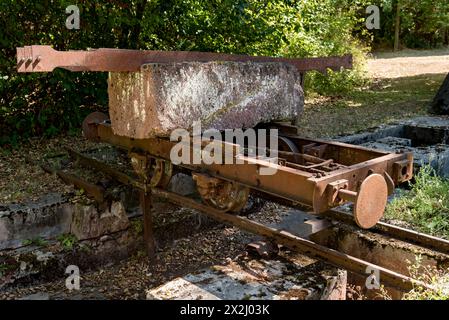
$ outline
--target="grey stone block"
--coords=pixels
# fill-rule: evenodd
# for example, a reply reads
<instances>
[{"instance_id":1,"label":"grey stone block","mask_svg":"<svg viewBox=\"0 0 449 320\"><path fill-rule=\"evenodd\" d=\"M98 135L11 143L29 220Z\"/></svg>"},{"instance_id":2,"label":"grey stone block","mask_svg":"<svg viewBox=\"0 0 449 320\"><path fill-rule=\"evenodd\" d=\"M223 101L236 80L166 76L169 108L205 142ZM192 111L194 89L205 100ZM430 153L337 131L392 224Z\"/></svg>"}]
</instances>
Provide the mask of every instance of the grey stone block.
<instances>
[{"instance_id":1,"label":"grey stone block","mask_svg":"<svg viewBox=\"0 0 449 320\"><path fill-rule=\"evenodd\" d=\"M79 204L75 204L73 216L73 220L71 226L71 232L80 240L96 238L112 233L124 230L129 227L129 221L124 206L119 200L115 202L112 202L110 208L103 210L98 210L96 206L93 205L87 206Z\"/></svg>"},{"instance_id":2,"label":"grey stone block","mask_svg":"<svg viewBox=\"0 0 449 320\"><path fill-rule=\"evenodd\" d=\"M201 121L202 131L213 128L218 130L253 127L259 123L274 121L296 120L303 110L304 96L300 83L300 75L293 65L279 63L259 63L219 62L206 62L208 63L192 62L165 64L144 64L140 72L114 72L109 74L109 110L113 132L118 135L141 139L157 135L167 136L175 129L180 128L191 130L194 121Z\"/></svg>"}]
</instances>

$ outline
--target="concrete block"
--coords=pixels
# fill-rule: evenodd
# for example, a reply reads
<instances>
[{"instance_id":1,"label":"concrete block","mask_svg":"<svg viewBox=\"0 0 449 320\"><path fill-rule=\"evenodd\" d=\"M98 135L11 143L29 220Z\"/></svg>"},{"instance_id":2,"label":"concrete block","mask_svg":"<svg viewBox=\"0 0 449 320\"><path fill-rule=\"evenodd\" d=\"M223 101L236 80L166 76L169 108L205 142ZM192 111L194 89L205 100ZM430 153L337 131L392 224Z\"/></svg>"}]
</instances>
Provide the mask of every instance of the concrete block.
<instances>
[{"instance_id":1,"label":"concrete block","mask_svg":"<svg viewBox=\"0 0 449 320\"><path fill-rule=\"evenodd\" d=\"M76 204L74 209L72 225L71 226L71 232L76 236L78 240L97 238L103 235L125 230L129 227L129 220L126 214L126 212L121 202L117 201L112 203L109 209L99 211L94 205L88 205Z\"/></svg>"},{"instance_id":2,"label":"concrete block","mask_svg":"<svg viewBox=\"0 0 449 320\"><path fill-rule=\"evenodd\" d=\"M72 207L66 198L62 195L58 193L51 193L42 197L36 201L28 201L23 203L13 204L8 204L0 206L0 250L20 247L24 241L36 238L42 238L46 239L53 238L61 234L69 232L72 219Z\"/></svg>"}]
</instances>

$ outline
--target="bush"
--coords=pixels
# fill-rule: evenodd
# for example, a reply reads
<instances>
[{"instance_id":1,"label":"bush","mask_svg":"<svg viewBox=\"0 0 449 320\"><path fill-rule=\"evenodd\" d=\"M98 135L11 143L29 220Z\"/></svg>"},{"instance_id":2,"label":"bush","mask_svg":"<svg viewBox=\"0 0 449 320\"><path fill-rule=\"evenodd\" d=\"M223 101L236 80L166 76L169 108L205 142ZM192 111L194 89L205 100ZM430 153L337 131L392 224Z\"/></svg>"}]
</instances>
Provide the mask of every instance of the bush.
<instances>
[{"instance_id":1,"label":"bush","mask_svg":"<svg viewBox=\"0 0 449 320\"><path fill-rule=\"evenodd\" d=\"M344 0L311 0L298 3L292 23L292 28L288 31L286 44L283 49L283 53L288 56L297 57L330 56L338 56L348 54L352 54L354 58L354 69L341 72L334 72L330 71L326 74L315 72L308 73L306 77L306 91L315 92L326 95L341 95L349 92L357 86L364 84L366 80L365 69L366 54L369 48L361 43L362 38L368 45L370 41L370 34L364 26L365 18L365 8L370 4L366 1L356 2ZM357 33L358 39L353 35Z\"/></svg>"},{"instance_id":2,"label":"bush","mask_svg":"<svg viewBox=\"0 0 449 320\"><path fill-rule=\"evenodd\" d=\"M420 231L440 236L445 238L449 238L449 181L436 175L434 170L429 166L423 166L415 177L415 182L411 187L411 191L401 197L396 198L387 208L386 214L386 218L405 221L416 227Z\"/></svg>"},{"instance_id":3,"label":"bush","mask_svg":"<svg viewBox=\"0 0 449 320\"><path fill-rule=\"evenodd\" d=\"M2 0L0 4L0 86L0 145L15 145L21 138L38 135L51 136L65 131L76 130L85 115L95 109L107 110L107 92L106 73L73 73L63 70L57 70L50 74L17 74L15 64L15 47L35 44L49 44L58 50L81 49L103 47L164 50L194 50L261 55L302 57L336 55L354 53L363 58L364 50L353 35L364 36L360 22L365 17L363 5L349 5L349 0L302 1L284 0L261 1L253 0L163 0L103 1L78 1L81 20L80 30L68 30L65 26L65 8L72 3L64 0L43 0L32 2L21 0ZM323 93L341 93L349 90L361 81L360 72L357 70L340 74L332 73L327 77L310 74L307 79L308 89Z\"/></svg>"},{"instance_id":4,"label":"bush","mask_svg":"<svg viewBox=\"0 0 449 320\"><path fill-rule=\"evenodd\" d=\"M417 49L437 47L443 45L449 45L449 8L447 0L422 0L418 1L414 0L376 0L372 3L379 5L381 9L381 29L376 32L375 45L381 47L388 45L391 49L394 43L396 8L397 3L400 2L401 6L400 13L400 41L403 46Z\"/></svg>"}]
</instances>

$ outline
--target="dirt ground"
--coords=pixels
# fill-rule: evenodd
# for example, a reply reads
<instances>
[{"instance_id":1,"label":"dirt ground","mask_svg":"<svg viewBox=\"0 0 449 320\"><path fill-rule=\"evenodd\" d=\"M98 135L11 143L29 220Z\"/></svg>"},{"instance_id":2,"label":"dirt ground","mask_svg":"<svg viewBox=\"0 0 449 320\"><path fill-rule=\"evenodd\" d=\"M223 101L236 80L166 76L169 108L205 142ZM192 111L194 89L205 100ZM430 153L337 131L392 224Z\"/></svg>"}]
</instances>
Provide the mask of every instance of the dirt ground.
<instances>
[{"instance_id":1,"label":"dirt ground","mask_svg":"<svg viewBox=\"0 0 449 320\"><path fill-rule=\"evenodd\" d=\"M404 77L410 77L427 74L434 74L449 73L449 48L436 50L424 50L420 51L414 50L404 50L396 53L388 52L374 54L372 58L368 62L368 71L370 76L379 79L392 79Z\"/></svg>"},{"instance_id":2,"label":"dirt ground","mask_svg":"<svg viewBox=\"0 0 449 320\"><path fill-rule=\"evenodd\" d=\"M370 81L368 85L340 97L314 97L306 99L305 110L300 121L300 133L306 136L328 138L357 132L383 124L393 123L402 120L411 118L428 113L428 107L449 71L449 49L441 49L442 50L426 51L406 50L398 53L383 53L375 54L368 60L366 74Z\"/></svg>"},{"instance_id":3,"label":"dirt ground","mask_svg":"<svg viewBox=\"0 0 449 320\"><path fill-rule=\"evenodd\" d=\"M427 107L449 70L449 49L426 52L405 51L398 54L377 54L368 64L368 74L374 78L371 84L348 97L320 98L308 99L304 115L301 121L301 132L305 135L313 137L331 137L337 135L351 133L382 124L427 113ZM128 299L144 298L146 290L172 278L214 263L218 263L234 258L243 251L245 239L249 236L233 228L217 228L202 234L197 234L178 241L170 246L161 248L159 261L156 266L150 267L144 255L138 255L117 265L111 265L83 275L83 293L69 293L65 291L63 281L59 279L55 282L10 290L0 293L0 299L12 299L35 293L48 292L57 298ZM19 149L0 154L0 204L36 197L45 192L52 191L74 191L69 187L65 186L54 177L46 174L35 165L31 165L26 160L27 156L34 159L60 152L64 145L80 150L93 146L80 136L73 136L42 140L31 140Z\"/></svg>"}]
</instances>

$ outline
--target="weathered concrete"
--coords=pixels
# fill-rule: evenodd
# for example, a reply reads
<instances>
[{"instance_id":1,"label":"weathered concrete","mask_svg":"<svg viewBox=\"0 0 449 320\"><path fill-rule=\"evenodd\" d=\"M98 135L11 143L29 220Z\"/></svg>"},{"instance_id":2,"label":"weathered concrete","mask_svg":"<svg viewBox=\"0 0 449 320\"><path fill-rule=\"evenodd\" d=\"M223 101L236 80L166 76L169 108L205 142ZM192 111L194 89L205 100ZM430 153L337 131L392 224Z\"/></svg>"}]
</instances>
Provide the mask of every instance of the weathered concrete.
<instances>
[{"instance_id":1,"label":"weathered concrete","mask_svg":"<svg viewBox=\"0 0 449 320\"><path fill-rule=\"evenodd\" d=\"M225 265L219 265L177 278L161 286L147 291L147 299L154 300L344 300L346 292L346 271L330 268L326 268L310 265L305 267L295 263L284 261L272 260L240 259L236 262L233 261Z\"/></svg>"},{"instance_id":2,"label":"weathered concrete","mask_svg":"<svg viewBox=\"0 0 449 320\"><path fill-rule=\"evenodd\" d=\"M85 216L77 222L85 221L80 227L83 232L77 236L85 239L77 238L71 247L66 247L61 238L53 237L41 243L33 243L15 248L0 250L0 290L19 284L26 284L30 282L53 280L66 277L65 268L71 264L77 265L83 272L98 268L104 265L126 259L136 253L139 249L143 250L143 232L142 217L136 214L125 224L129 227L125 229L115 227L116 231L109 233L108 223L115 224L110 219L112 215L107 215L102 219L98 215L94 205L84 207ZM202 219L199 225L197 213L183 208L175 210L171 204L154 202L156 212L162 213L154 215L154 231L157 247L163 247L177 239L199 233L216 226L216 222L209 219ZM86 238L86 236L94 236L99 230L103 231L98 237ZM89 229L90 223L99 225ZM122 222L124 217L117 220ZM92 220L86 219L93 216Z\"/></svg>"},{"instance_id":3,"label":"weathered concrete","mask_svg":"<svg viewBox=\"0 0 449 320\"><path fill-rule=\"evenodd\" d=\"M13 248L21 246L24 240L39 238L53 238L61 234L68 233L71 225L73 212L73 207L66 196L58 193L54 193L45 195L37 201L33 201L17 204L5 204L0 206L0 250L8 248Z\"/></svg>"},{"instance_id":4,"label":"weathered concrete","mask_svg":"<svg viewBox=\"0 0 449 320\"><path fill-rule=\"evenodd\" d=\"M411 151L414 155L414 164L417 168L428 164L434 168L437 174L445 177L449 177L449 117L420 117L394 125L381 127L363 133L337 138L338 141L360 145L370 148L382 150L390 152L403 151Z\"/></svg>"},{"instance_id":5,"label":"weathered concrete","mask_svg":"<svg viewBox=\"0 0 449 320\"><path fill-rule=\"evenodd\" d=\"M194 121L201 121L202 130L213 128L218 130L240 128L250 128L259 123L277 120L295 120L302 113L304 101L303 91L300 85L300 75L292 65L278 63L259 63L219 62L206 62L208 63L192 62L165 64L144 64L140 72L109 73L109 109L113 132L118 135L136 138L145 138L156 135L169 135L171 131L178 128L191 129Z\"/></svg>"},{"instance_id":6,"label":"weathered concrete","mask_svg":"<svg viewBox=\"0 0 449 320\"><path fill-rule=\"evenodd\" d=\"M104 210L99 210L95 204L73 203L68 196L56 193L45 195L37 200L19 204L11 204L0 206L0 250L17 248L23 246L25 242L35 239L54 239L63 234L73 233L79 240L94 238L103 235L127 229L129 225L127 213L121 201L115 201L111 202L110 206Z\"/></svg>"},{"instance_id":7,"label":"weathered concrete","mask_svg":"<svg viewBox=\"0 0 449 320\"><path fill-rule=\"evenodd\" d=\"M132 254L136 252L141 243L142 235L136 236L132 230L128 229L108 235L105 235L100 238L78 241L74 243L72 248L66 248L59 241L53 240L49 240L43 245L31 245L25 246L12 250L4 250L0 251L0 264L4 269L0 274L0 290L16 285L22 284L26 284L30 282L47 281L66 277L65 270L68 265L76 265L83 271L90 270L112 262L117 262L127 258Z\"/></svg>"},{"instance_id":8,"label":"weathered concrete","mask_svg":"<svg viewBox=\"0 0 449 320\"><path fill-rule=\"evenodd\" d=\"M71 225L71 233L75 235L78 240L81 240L99 237L108 234L127 229L129 226L129 220L123 204L119 201L111 203L110 207L105 210L99 210L95 205L88 206L76 204L74 210L73 219Z\"/></svg>"},{"instance_id":9,"label":"weathered concrete","mask_svg":"<svg viewBox=\"0 0 449 320\"><path fill-rule=\"evenodd\" d=\"M426 268L433 267L443 270L449 270L449 255L430 250L413 244L394 239L390 237L374 233L339 223L333 227L319 231L311 236L311 240L336 250L367 261L405 275L410 275L409 268L416 265L416 259L420 257L420 261L419 268L420 272L425 272ZM379 293L379 290L368 290L365 285L366 277L356 274L348 273L348 283L361 287L364 295L370 298L376 298ZM394 299L400 299L402 296L402 292L387 286L385 288L390 296ZM382 285L382 279L380 281Z\"/></svg>"}]
</instances>

